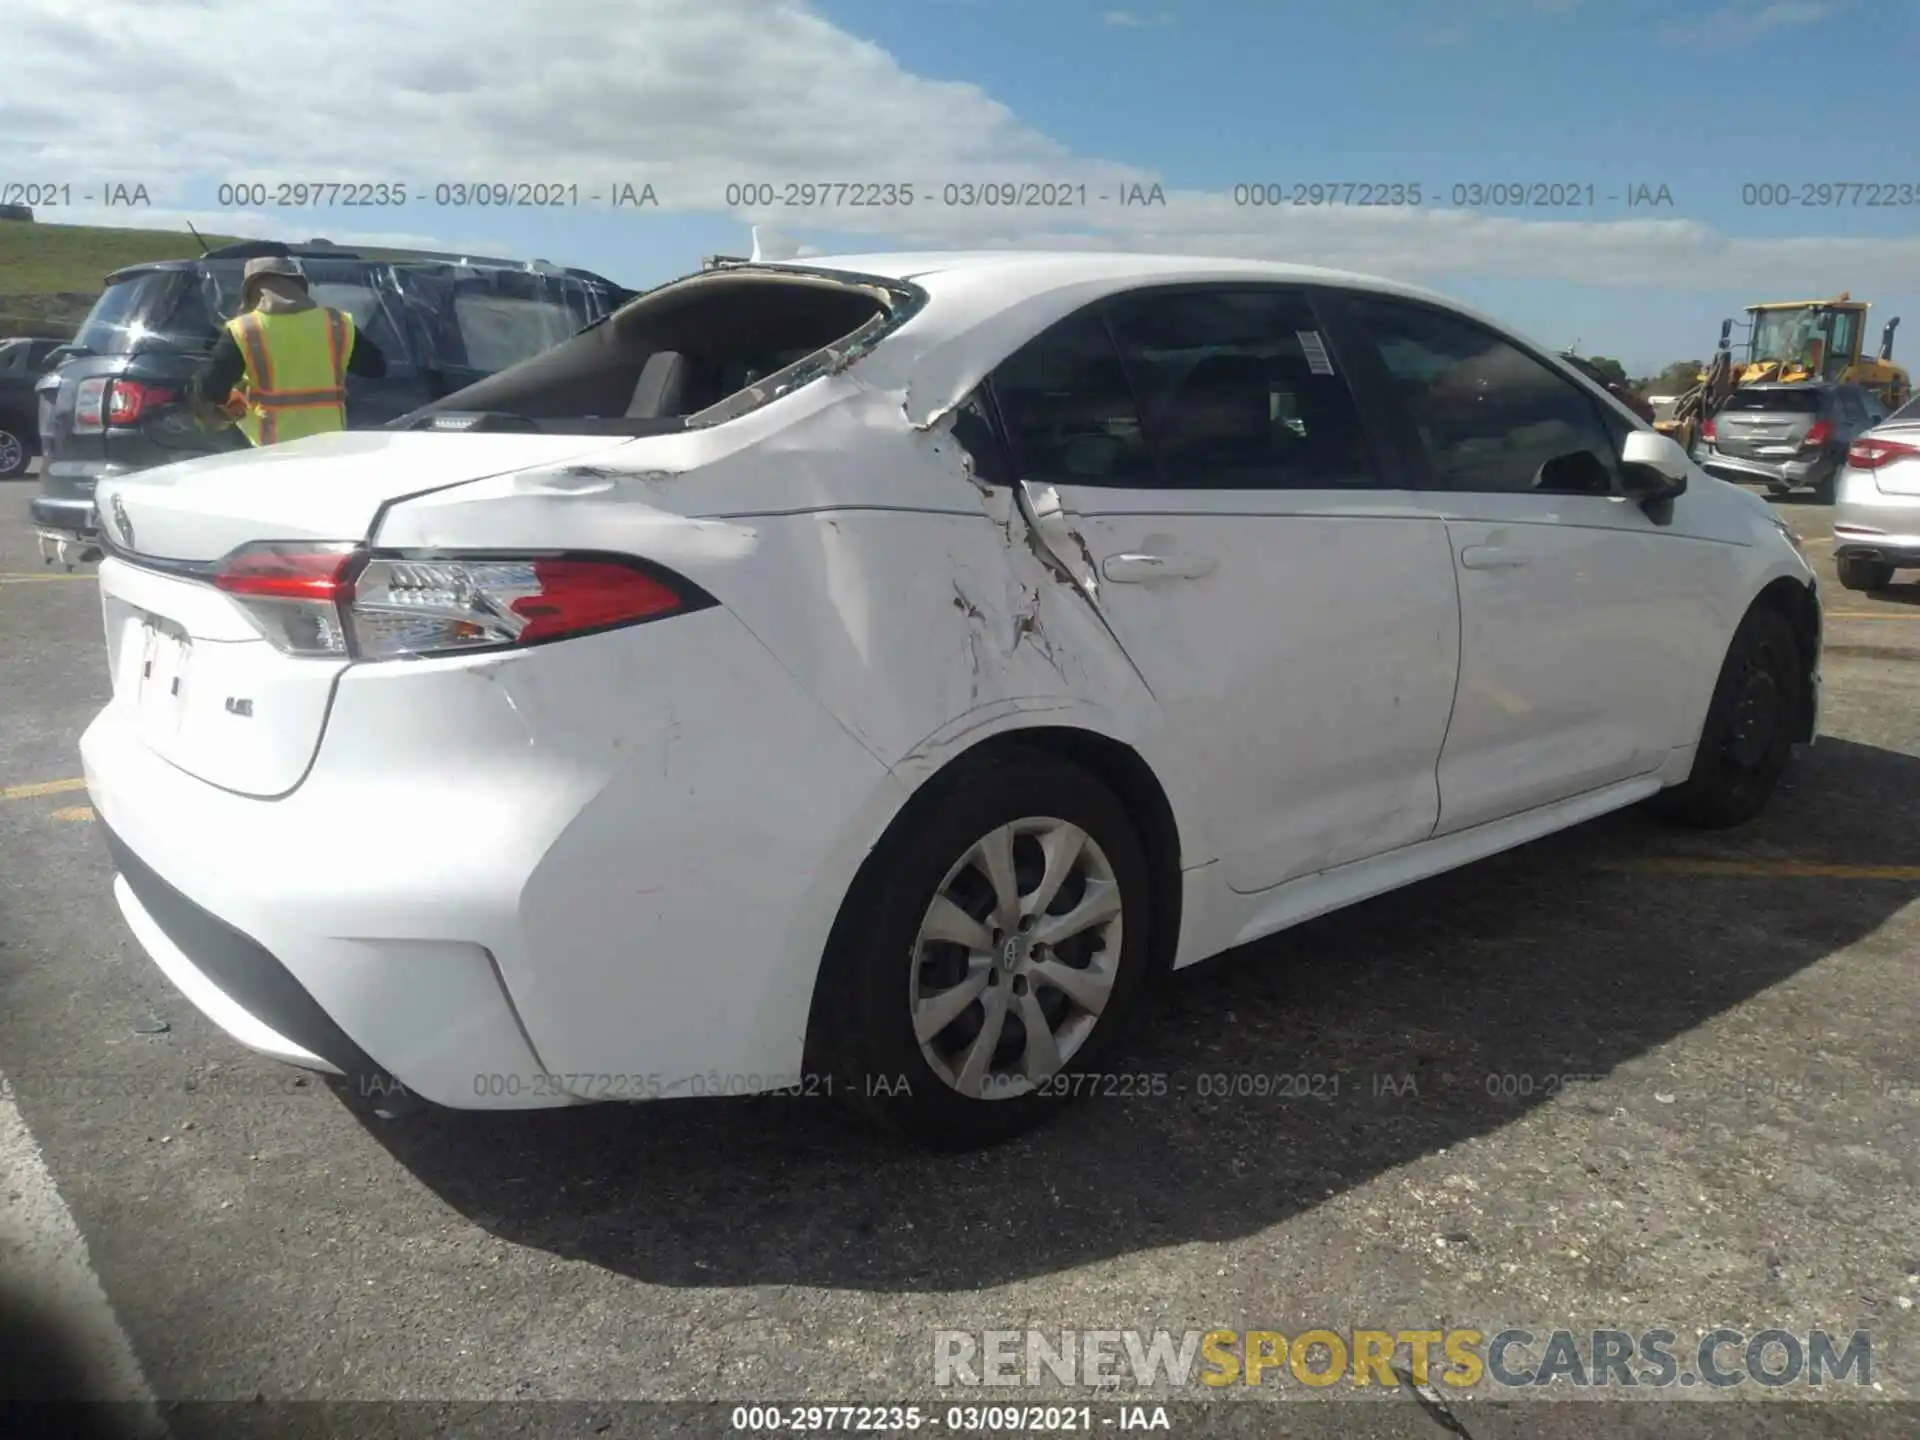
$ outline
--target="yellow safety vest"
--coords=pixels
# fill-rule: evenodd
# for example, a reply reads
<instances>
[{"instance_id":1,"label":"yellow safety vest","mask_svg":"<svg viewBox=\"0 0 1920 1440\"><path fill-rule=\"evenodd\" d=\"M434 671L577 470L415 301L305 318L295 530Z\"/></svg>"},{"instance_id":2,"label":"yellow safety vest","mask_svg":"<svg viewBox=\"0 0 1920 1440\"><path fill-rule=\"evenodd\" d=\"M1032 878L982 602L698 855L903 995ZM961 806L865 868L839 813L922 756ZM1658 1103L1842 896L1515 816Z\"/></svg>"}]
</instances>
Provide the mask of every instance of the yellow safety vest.
<instances>
[{"instance_id":1,"label":"yellow safety vest","mask_svg":"<svg viewBox=\"0 0 1920 1440\"><path fill-rule=\"evenodd\" d=\"M244 407L236 418L240 428L254 446L267 445L345 429L346 367L355 342L352 317L327 307L316 306L307 310L269 314L252 310L229 321L226 328L238 344L245 361L245 378L231 399Z\"/></svg>"}]
</instances>

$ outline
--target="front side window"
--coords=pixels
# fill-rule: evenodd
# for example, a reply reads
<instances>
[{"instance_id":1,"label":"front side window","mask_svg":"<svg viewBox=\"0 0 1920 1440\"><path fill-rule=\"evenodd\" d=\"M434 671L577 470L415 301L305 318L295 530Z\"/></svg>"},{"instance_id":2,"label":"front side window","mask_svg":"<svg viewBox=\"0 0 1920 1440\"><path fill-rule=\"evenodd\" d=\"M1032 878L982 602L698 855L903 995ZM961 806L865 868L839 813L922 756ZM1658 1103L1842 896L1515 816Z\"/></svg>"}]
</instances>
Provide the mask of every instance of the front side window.
<instances>
[{"instance_id":1,"label":"front side window","mask_svg":"<svg viewBox=\"0 0 1920 1440\"><path fill-rule=\"evenodd\" d=\"M1208 289L1125 296L1111 303L1108 316L1143 411L1144 428L1169 485L1196 488L1301 488L1376 484L1359 416L1304 294L1290 291Z\"/></svg>"},{"instance_id":2,"label":"front side window","mask_svg":"<svg viewBox=\"0 0 1920 1440\"><path fill-rule=\"evenodd\" d=\"M1608 494L1614 490L1615 449L1596 402L1565 377L1496 334L1462 317L1421 305L1378 297L1354 296L1349 307L1354 321L1371 340L1393 395L1443 486L1468 491Z\"/></svg>"},{"instance_id":3,"label":"front side window","mask_svg":"<svg viewBox=\"0 0 1920 1440\"><path fill-rule=\"evenodd\" d=\"M1119 355L1098 310L1090 307L1054 324L1004 360L992 376L991 387L1021 479L1043 484L1157 484L1157 471L1144 440L1140 416Z\"/></svg>"}]
</instances>

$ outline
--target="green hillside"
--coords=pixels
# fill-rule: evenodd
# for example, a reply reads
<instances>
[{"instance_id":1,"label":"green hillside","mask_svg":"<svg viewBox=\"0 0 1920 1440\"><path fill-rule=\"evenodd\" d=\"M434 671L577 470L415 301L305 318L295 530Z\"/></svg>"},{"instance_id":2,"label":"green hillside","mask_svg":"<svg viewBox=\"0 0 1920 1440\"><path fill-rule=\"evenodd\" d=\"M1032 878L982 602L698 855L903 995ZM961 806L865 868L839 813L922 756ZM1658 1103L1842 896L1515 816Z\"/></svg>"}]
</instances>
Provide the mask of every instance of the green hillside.
<instances>
[{"instance_id":1,"label":"green hillside","mask_svg":"<svg viewBox=\"0 0 1920 1440\"><path fill-rule=\"evenodd\" d=\"M67 335L80 323L100 292L105 275L125 266L156 260L192 257L201 253L201 245L186 231L153 231L0 220L0 337L17 334ZM234 243L233 237L207 235L209 247Z\"/></svg>"}]
</instances>

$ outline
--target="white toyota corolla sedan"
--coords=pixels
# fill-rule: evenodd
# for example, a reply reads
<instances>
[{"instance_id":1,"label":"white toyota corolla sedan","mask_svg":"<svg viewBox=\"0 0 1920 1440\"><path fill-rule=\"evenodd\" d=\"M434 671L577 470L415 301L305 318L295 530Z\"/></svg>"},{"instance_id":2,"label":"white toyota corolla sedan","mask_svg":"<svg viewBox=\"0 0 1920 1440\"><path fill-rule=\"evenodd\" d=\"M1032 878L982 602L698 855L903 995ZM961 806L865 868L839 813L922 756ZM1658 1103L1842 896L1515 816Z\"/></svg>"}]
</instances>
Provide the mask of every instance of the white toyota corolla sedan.
<instances>
[{"instance_id":1,"label":"white toyota corolla sedan","mask_svg":"<svg viewBox=\"0 0 1920 1440\"><path fill-rule=\"evenodd\" d=\"M196 1006L250 1048L472 1110L796 1089L838 1096L931 1143L971 1144L1016 1132L1085 1087L1156 976L1338 907L1643 800L1696 826L1754 817L1817 722L1821 607L1798 543L1761 500L1714 478L1547 350L1429 293L1331 270L1183 257L990 253L727 264L656 289L564 344L382 430L324 437L102 481L100 581L115 695L81 740L88 786L116 860L116 898L144 949Z\"/></svg>"}]
</instances>

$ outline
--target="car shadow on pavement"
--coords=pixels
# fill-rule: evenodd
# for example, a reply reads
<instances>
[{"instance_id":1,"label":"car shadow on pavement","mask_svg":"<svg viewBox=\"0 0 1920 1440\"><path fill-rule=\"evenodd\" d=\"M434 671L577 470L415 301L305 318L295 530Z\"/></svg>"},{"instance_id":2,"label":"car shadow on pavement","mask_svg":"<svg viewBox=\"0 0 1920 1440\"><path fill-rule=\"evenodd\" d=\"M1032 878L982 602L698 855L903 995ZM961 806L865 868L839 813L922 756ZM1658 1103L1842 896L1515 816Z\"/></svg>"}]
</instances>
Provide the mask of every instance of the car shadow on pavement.
<instances>
[{"instance_id":1,"label":"car shadow on pavement","mask_svg":"<svg viewBox=\"0 0 1920 1440\"><path fill-rule=\"evenodd\" d=\"M1920 582L1904 582L1894 584L1868 593L1860 598L1869 602L1913 606L1920 606Z\"/></svg>"},{"instance_id":2,"label":"car shadow on pavement","mask_svg":"<svg viewBox=\"0 0 1920 1440\"><path fill-rule=\"evenodd\" d=\"M1631 811L1309 923L1176 976L1110 1064L1116 1074L1165 1078L1127 1099L1088 1095L1043 1130L986 1152L929 1156L870 1134L826 1101L774 1097L481 1115L433 1109L388 1122L353 1104L372 1136L448 1204L498 1237L659 1285L800 1285L884 1290L974 1290L1177 1243L1245 1237L1429 1153L1501 1129L1544 1103L1597 1104L1558 1077L1604 1075L1873 932L1920 892L1920 880L1641 873L1631 867L1655 855L1920 867L1920 814L1887 798L1920 793L1920 758L1826 737L1795 763L1767 815L1749 828L1715 834L1668 830ZM1666 1089L1726 1085L1726 1077L1664 1077Z\"/></svg>"}]
</instances>

